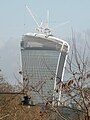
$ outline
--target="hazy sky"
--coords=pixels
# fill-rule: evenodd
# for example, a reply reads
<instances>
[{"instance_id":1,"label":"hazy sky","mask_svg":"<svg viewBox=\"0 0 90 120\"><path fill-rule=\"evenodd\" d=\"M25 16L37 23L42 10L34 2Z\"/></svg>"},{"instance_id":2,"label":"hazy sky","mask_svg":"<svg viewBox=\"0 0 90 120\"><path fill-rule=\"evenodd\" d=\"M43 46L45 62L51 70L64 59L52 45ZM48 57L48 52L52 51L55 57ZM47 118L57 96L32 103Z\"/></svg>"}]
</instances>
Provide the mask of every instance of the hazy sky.
<instances>
[{"instance_id":1,"label":"hazy sky","mask_svg":"<svg viewBox=\"0 0 90 120\"><path fill-rule=\"evenodd\" d=\"M46 13L48 9L50 13L50 17L49 24L50 22L50 27L53 28L58 25L58 27L51 32L54 34L62 38L67 38L71 36L71 29L72 27L75 31L80 32L87 31L85 30L90 29L90 0L0 0L0 65L4 74L5 78L13 82L15 79L14 75L15 73L18 78L18 72L20 68L20 49L19 45L23 33L28 32L35 31L36 27L37 27L35 23L29 14L25 7L25 5L29 5L27 6L32 10L33 14L38 22L39 22L41 18L43 22L43 24L45 27ZM69 22L63 26L60 26L61 23L67 22L68 20Z\"/></svg>"}]
</instances>

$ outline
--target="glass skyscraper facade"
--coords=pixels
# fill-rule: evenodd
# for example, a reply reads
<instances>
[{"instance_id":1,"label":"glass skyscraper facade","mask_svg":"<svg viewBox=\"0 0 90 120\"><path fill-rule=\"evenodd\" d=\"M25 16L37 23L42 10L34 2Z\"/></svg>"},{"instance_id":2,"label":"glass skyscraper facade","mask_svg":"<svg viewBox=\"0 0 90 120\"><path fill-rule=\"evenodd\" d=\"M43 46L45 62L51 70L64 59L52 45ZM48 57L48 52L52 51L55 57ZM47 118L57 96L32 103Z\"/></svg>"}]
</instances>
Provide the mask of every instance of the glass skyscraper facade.
<instances>
[{"instance_id":1,"label":"glass skyscraper facade","mask_svg":"<svg viewBox=\"0 0 90 120\"><path fill-rule=\"evenodd\" d=\"M56 89L58 89L58 85L63 79L64 72L64 68L66 63L67 54L69 49L69 44L64 41L56 38L52 36L46 37L45 35L41 34L25 34L22 39L21 44L21 49L22 63L23 79L24 87L25 87L27 91L29 91L31 98L34 104L42 103L45 102L45 99L51 101L57 99L59 100L60 93L56 92Z\"/></svg>"}]
</instances>

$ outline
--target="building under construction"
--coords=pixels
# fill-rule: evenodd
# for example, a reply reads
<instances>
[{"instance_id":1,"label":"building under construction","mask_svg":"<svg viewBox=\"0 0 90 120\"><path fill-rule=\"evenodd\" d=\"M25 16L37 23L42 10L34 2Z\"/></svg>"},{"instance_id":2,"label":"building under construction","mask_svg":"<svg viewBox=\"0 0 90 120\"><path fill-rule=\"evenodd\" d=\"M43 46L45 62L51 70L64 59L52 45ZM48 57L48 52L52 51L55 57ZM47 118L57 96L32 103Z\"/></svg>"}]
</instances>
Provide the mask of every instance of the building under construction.
<instances>
[{"instance_id":1,"label":"building under construction","mask_svg":"<svg viewBox=\"0 0 90 120\"><path fill-rule=\"evenodd\" d=\"M45 33L28 33L23 35L21 43L21 49L22 63L22 67L23 81L25 90L29 92L31 99L31 100L33 103L34 104L43 103L47 100L51 102L53 105L57 103L59 106L61 94L61 88L60 84L63 79L66 62L67 56L69 50L69 46L67 42L58 38L54 37L49 33L49 29L45 29Z\"/></svg>"}]
</instances>

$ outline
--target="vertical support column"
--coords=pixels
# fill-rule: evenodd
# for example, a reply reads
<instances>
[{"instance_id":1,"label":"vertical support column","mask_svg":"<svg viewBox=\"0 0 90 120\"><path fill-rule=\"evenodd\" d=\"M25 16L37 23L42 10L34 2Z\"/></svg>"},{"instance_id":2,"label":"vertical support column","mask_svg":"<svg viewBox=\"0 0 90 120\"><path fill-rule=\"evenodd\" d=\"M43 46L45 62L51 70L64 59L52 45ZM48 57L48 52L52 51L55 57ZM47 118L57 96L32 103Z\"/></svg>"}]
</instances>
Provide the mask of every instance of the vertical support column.
<instances>
[{"instance_id":1,"label":"vertical support column","mask_svg":"<svg viewBox=\"0 0 90 120\"><path fill-rule=\"evenodd\" d=\"M53 95L53 99L52 106L56 105L55 104L55 100L57 103L57 98L60 98L58 93L56 93L57 85L56 86L57 82L57 76L59 64L61 55L61 53L63 49L64 43L63 43L60 51L58 60L57 65L55 76L54 89Z\"/></svg>"},{"instance_id":2,"label":"vertical support column","mask_svg":"<svg viewBox=\"0 0 90 120\"><path fill-rule=\"evenodd\" d=\"M64 64L63 67L62 71L61 82L59 90L58 99L58 107L60 104L61 96L62 88L62 84L64 75L66 63L69 50L69 49L70 48L68 44L68 49L64 52L66 52L66 55L64 56L63 54L63 59L65 56ZM64 43L63 47L65 45Z\"/></svg>"}]
</instances>

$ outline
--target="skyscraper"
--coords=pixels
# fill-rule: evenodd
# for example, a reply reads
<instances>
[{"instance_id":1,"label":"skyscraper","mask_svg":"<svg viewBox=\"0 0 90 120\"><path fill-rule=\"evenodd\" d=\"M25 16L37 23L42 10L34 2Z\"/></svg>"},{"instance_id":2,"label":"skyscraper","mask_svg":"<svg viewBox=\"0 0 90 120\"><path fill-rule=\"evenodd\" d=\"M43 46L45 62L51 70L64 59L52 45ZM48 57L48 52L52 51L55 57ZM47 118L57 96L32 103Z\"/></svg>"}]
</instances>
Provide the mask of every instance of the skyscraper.
<instances>
[{"instance_id":1,"label":"skyscraper","mask_svg":"<svg viewBox=\"0 0 90 120\"><path fill-rule=\"evenodd\" d=\"M39 34L35 33L26 33L28 34L24 34L21 43L21 50L22 62L23 80L24 86L29 92L32 100L34 104L41 103L45 102L45 100L51 101L54 105L56 100L57 101L60 102L61 91L60 84L62 80L63 82L64 71L66 63L67 55L69 50L69 46L68 43L63 40L60 39L52 36L53 35L48 35L40 33Z\"/></svg>"}]
</instances>

